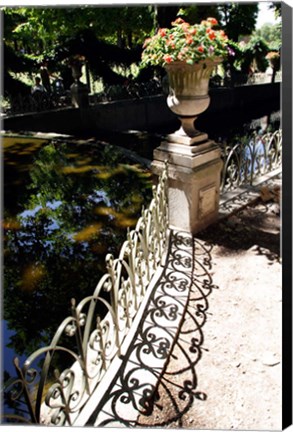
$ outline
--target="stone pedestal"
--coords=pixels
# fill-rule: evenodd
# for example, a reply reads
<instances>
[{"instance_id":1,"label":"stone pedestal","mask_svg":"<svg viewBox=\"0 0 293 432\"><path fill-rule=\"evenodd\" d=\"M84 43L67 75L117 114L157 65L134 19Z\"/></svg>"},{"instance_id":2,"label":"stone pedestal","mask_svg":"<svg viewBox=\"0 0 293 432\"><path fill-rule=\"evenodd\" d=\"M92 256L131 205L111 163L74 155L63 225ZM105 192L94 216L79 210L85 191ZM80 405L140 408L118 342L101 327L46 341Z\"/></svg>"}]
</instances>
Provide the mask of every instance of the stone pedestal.
<instances>
[{"instance_id":1,"label":"stone pedestal","mask_svg":"<svg viewBox=\"0 0 293 432\"><path fill-rule=\"evenodd\" d=\"M214 142L208 139L206 134L199 133L197 137L189 138L185 135L181 140L179 134L172 134L168 136L154 152L154 160L152 163L152 170L155 175L160 175L166 160L168 161L168 178L169 220L170 228L181 230L194 234L205 228L218 219L218 215L220 184L222 167L221 152L219 146Z\"/></svg>"}]
</instances>

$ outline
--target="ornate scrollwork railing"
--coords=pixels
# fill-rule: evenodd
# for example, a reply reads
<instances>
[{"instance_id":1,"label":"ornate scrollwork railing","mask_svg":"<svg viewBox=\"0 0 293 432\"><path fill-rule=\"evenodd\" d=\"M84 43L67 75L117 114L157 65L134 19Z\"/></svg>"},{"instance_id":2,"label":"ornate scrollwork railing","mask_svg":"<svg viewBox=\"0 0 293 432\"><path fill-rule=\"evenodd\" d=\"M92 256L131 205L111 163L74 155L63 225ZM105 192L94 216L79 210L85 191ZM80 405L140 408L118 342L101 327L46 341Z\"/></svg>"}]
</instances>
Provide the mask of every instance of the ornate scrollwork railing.
<instances>
[{"instance_id":1,"label":"ornate scrollwork railing","mask_svg":"<svg viewBox=\"0 0 293 432\"><path fill-rule=\"evenodd\" d=\"M49 346L42 347L29 356L22 366L17 358L13 361L18 378L9 380L4 390L5 397L17 405L21 404L26 406L27 414L22 416L17 412L11 415L3 415L7 422L34 423L48 425L71 425L101 380L115 356L120 355L120 347L130 328L134 318L144 297L145 291L162 259L167 245L168 225L167 184L167 167L166 165L157 185L153 187L153 198L148 208L143 210L135 229L129 232L117 259L110 254L106 255L106 265L107 271L98 283L93 294L85 298L78 305L73 298L71 305L72 314L62 321ZM66 361L61 361L62 356L66 356Z\"/></svg>"},{"instance_id":2,"label":"ornate scrollwork railing","mask_svg":"<svg viewBox=\"0 0 293 432\"><path fill-rule=\"evenodd\" d=\"M273 133L267 133L261 136L255 133L249 142L239 142L233 146L225 144L222 149L222 156L224 163L221 182L221 192L232 190L242 185L246 184L253 185L254 181L261 176L274 170L281 166L282 158L282 131L278 130Z\"/></svg>"}]
</instances>

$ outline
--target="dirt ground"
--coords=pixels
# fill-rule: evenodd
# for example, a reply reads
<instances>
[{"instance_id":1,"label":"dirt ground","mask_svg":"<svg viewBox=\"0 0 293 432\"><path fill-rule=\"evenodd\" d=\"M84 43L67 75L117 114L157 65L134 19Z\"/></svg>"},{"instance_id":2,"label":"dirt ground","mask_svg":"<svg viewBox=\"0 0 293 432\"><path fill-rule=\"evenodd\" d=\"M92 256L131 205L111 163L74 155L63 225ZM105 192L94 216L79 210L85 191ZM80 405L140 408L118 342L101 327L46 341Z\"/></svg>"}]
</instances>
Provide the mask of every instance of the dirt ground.
<instances>
[{"instance_id":1,"label":"dirt ground","mask_svg":"<svg viewBox=\"0 0 293 432\"><path fill-rule=\"evenodd\" d=\"M263 189L255 202L205 230L197 236L198 241L206 245L211 261L211 267L205 257L201 264L209 268L209 275L212 282L207 285L205 294L197 294L205 292L205 288L192 290L183 326L164 375L159 385L153 412L149 417L140 415L138 425L145 427L240 430L281 430L281 367L282 269L280 251L280 220L279 188Z\"/></svg>"}]
</instances>

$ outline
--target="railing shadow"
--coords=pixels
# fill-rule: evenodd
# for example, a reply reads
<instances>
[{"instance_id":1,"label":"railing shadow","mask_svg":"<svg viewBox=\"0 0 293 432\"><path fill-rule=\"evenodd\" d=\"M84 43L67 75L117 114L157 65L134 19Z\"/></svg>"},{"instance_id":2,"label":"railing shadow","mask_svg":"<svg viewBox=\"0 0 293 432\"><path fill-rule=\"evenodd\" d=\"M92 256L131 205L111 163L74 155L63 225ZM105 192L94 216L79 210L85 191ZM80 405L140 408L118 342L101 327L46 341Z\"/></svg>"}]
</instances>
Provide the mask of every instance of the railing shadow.
<instances>
[{"instance_id":1,"label":"railing shadow","mask_svg":"<svg viewBox=\"0 0 293 432\"><path fill-rule=\"evenodd\" d=\"M214 289L219 288L213 284L213 280L211 275L212 263L211 253L212 247L203 240L193 238L193 266L192 281L190 289L189 299L180 333L172 351L171 357L164 374L161 379L157 392L157 399L155 400L151 417L140 416L136 425L139 426L156 427L160 426L162 427L169 426L176 421L176 427L183 427L182 420L183 415L187 413L193 404L195 399L205 401L208 396L205 392L198 388L198 381L196 368L205 350L204 343L204 327L207 318L209 306L208 298Z\"/></svg>"},{"instance_id":2,"label":"railing shadow","mask_svg":"<svg viewBox=\"0 0 293 432\"><path fill-rule=\"evenodd\" d=\"M200 360L205 349L203 329L209 308L208 297L215 288L211 274L211 247L205 242L194 238L188 233L173 232L171 236L168 257L163 273L153 290L132 343L124 357L122 367L101 402L92 413L85 426L101 427L106 426L148 427L167 426L180 419L189 409L195 399L206 400L207 395L198 388L196 366Z\"/></svg>"}]
</instances>

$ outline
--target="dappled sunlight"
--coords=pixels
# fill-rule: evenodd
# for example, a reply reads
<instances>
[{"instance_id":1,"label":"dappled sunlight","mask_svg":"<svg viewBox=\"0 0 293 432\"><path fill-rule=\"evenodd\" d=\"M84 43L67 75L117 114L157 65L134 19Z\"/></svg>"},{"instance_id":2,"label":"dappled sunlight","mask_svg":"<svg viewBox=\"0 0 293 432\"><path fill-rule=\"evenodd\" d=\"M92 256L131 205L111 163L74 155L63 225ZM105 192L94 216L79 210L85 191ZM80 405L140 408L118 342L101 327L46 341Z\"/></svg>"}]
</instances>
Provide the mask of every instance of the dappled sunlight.
<instances>
[{"instance_id":1,"label":"dappled sunlight","mask_svg":"<svg viewBox=\"0 0 293 432\"><path fill-rule=\"evenodd\" d=\"M93 238L99 234L99 232L102 228L102 223L95 223L86 227L74 235L73 238L75 241L82 242L87 241Z\"/></svg>"},{"instance_id":2,"label":"dappled sunlight","mask_svg":"<svg viewBox=\"0 0 293 432\"><path fill-rule=\"evenodd\" d=\"M114 210L113 208L104 206L96 207L94 210L95 214L99 215L100 216L106 216L110 218L110 219L115 221L114 222L115 226L123 228L133 227L136 223L137 221L137 217L133 217L133 216L141 207L140 205L137 205L126 208L123 211L119 212ZM141 200L138 200L137 203L141 204Z\"/></svg>"},{"instance_id":3,"label":"dappled sunlight","mask_svg":"<svg viewBox=\"0 0 293 432\"><path fill-rule=\"evenodd\" d=\"M21 229L21 225L19 221L16 219L6 219L2 221L2 226L4 229L5 230L11 230L13 231Z\"/></svg>"},{"instance_id":4,"label":"dappled sunlight","mask_svg":"<svg viewBox=\"0 0 293 432\"><path fill-rule=\"evenodd\" d=\"M124 214L119 214L119 219L118 217L115 221L115 225L119 227L126 228L130 228L134 227L137 221L137 218L132 218L122 215Z\"/></svg>"},{"instance_id":5,"label":"dappled sunlight","mask_svg":"<svg viewBox=\"0 0 293 432\"><path fill-rule=\"evenodd\" d=\"M101 216L112 216L116 217L117 215L116 211L112 208L104 206L99 206L94 209L94 213Z\"/></svg>"},{"instance_id":6,"label":"dappled sunlight","mask_svg":"<svg viewBox=\"0 0 293 432\"><path fill-rule=\"evenodd\" d=\"M95 177L101 180L107 180L112 177L113 174L112 173L108 171L103 171L105 172L94 173Z\"/></svg>"},{"instance_id":7,"label":"dappled sunlight","mask_svg":"<svg viewBox=\"0 0 293 432\"><path fill-rule=\"evenodd\" d=\"M82 158L84 159L80 159L76 160L76 164L79 165L85 165L85 164L89 165L90 163L91 161L92 163L92 158Z\"/></svg>"},{"instance_id":8,"label":"dappled sunlight","mask_svg":"<svg viewBox=\"0 0 293 432\"><path fill-rule=\"evenodd\" d=\"M99 169L99 167L98 166L90 165L87 165L83 166L67 166L62 168L61 171L62 173L67 174L77 174L84 173Z\"/></svg>"},{"instance_id":9,"label":"dappled sunlight","mask_svg":"<svg viewBox=\"0 0 293 432\"><path fill-rule=\"evenodd\" d=\"M34 151L39 148L45 143L49 141L47 139L41 140L43 139L36 139L24 137L25 138L17 137L11 137L5 136L5 139L2 141L4 149L11 149L8 151L11 151L17 153L19 149L21 146L25 146L26 151Z\"/></svg>"},{"instance_id":10,"label":"dappled sunlight","mask_svg":"<svg viewBox=\"0 0 293 432\"><path fill-rule=\"evenodd\" d=\"M20 286L21 290L28 291L32 291L38 289L38 285L41 280L45 277L47 272L45 268L42 264L38 263L32 263L25 268L20 282Z\"/></svg>"}]
</instances>

